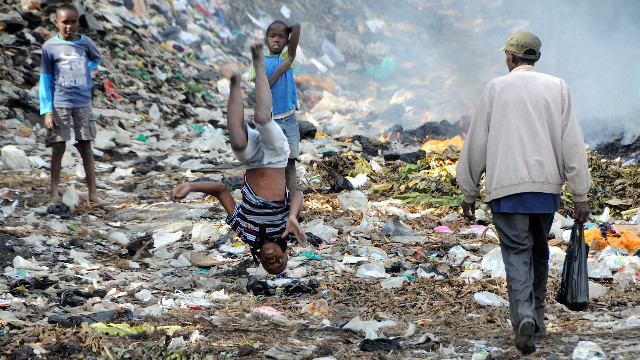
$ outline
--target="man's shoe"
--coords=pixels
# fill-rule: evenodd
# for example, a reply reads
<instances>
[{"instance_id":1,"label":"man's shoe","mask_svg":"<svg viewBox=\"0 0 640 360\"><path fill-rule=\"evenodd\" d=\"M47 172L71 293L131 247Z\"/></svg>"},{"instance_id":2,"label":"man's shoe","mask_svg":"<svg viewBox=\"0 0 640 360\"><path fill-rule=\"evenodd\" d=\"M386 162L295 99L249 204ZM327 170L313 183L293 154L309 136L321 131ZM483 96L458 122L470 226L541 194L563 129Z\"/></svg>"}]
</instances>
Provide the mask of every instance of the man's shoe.
<instances>
[{"instance_id":1,"label":"man's shoe","mask_svg":"<svg viewBox=\"0 0 640 360\"><path fill-rule=\"evenodd\" d=\"M539 331L535 332L534 337L534 341L538 341L541 340L547 336L547 334L546 329L540 329Z\"/></svg>"},{"instance_id":2,"label":"man's shoe","mask_svg":"<svg viewBox=\"0 0 640 360\"><path fill-rule=\"evenodd\" d=\"M536 351L535 346L533 341L536 330L536 325L534 319L530 316L526 316L521 319L516 328L515 337L515 344L517 349L521 351L525 356Z\"/></svg>"}]
</instances>

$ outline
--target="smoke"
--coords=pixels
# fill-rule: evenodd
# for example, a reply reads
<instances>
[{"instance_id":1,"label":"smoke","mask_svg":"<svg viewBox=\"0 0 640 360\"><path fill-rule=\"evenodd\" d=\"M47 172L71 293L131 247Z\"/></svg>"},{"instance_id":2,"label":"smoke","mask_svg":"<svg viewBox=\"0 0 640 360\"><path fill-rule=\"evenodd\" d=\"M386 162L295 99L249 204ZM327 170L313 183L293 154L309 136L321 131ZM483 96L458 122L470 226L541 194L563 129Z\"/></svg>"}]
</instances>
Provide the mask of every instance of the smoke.
<instances>
[{"instance_id":1,"label":"smoke","mask_svg":"<svg viewBox=\"0 0 640 360\"><path fill-rule=\"evenodd\" d=\"M640 68L635 64L640 58L640 0L593 0L571 1L543 0L485 0L465 1L443 0L397 0L307 1L303 0L272 2L257 0L253 3L264 5L274 19L282 17L276 11L285 3L295 10L295 19L282 19L288 22L298 21L303 24L301 47L308 57L322 57L322 42L326 39L337 45L346 59L327 72L341 85L340 95L370 97L374 87L378 100L389 101L399 91L412 92L415 99L404 106L417 109L414 120L406 116L394 121L409 129L424 110L428 110L434 122L444 119L455 122L465 115L471 115L486 82L495 77L508 74L504 54L499 50L512 32L527 30L538 35L542 43L542 56L536 67L539 71L565 79L571 89L576 110L582 123L586 141L592 145L621 138L627 143L640 133ZM384 57L394 57L398 70L389 77L374 79L365 71L383 63ZM372 30L366 24L370 21L384 22L384 26Z\"/></svg>"},{"instance_id":2,"label":"smoke","mask_svg":"<svg viewBox=\"0 0 640 360\"><path fill-rule=\"evenodd\" d=\"M476 9L467 2L461 2L462 6L449 8L448 21L454 22L453 33L443 37L448 44L438 44L436 50L446 46L456 50L456 55L446 57L453 63L447 66L460 74L454 90L463 95L471 102L475 102L487 80L507 73L503 52L498 52L509 34L518 31L530 31L538 35L542 42L542 55L536 66L538 70L564 79L571 89L575 107L583 126L586 141L594 145L606 141L622 138L623 142L631 142L640 132L640 67L636 64L640 57L640 1L630 0L601 1L597 0L577 1L516 1L512 0L496 1L484 0L482 9ZM468 110L459 104L456 109L447 109L447 113L456 111L462 114ZM467 52L475 54L471 59Z\"/></svg>"},{"instance_id":3,"label":"smoke","mask_svg":"<svg viewBox=\"0 0 640 360\"><path fill-rule=\"evenodd\" d=\"M638 22L640 15L640 2L633 0L622 0L606 1L591 0L576 2L545 1L536 2L536 6L527 17L531 22L531 31L539 35L542 42L542 57L536 66L539 70L565 79L570 86L576 110L581 120L586 141L592 145L621 138L626 143L632 141L640 132L640 68L636 63L640 57L640 26Z\"/></svg>"}]
</instances>

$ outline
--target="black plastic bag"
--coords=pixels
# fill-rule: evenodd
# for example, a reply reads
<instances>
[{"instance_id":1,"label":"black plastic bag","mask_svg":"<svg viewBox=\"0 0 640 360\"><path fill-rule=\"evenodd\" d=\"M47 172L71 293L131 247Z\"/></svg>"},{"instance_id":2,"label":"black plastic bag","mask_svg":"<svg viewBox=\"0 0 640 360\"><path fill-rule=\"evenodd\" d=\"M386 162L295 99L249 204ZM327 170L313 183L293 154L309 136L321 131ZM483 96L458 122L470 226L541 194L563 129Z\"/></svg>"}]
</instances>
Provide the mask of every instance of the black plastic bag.
<instances>
[{"instance_id":1,"label":"black plastic bag","mask_svg":"<svg viewBox=\"0 0 640 360\"><path fill-rule=\"evenodd\" d=\"M584 231L582 223L576 222L572 228L571 235L565 259L562 275L561 287L556 296L556 301L563 304L571 310L578 311L584 310L588 307L589 301L589 293L587 263L588 247L584 240Z\"/></svg>"}]
</instances>

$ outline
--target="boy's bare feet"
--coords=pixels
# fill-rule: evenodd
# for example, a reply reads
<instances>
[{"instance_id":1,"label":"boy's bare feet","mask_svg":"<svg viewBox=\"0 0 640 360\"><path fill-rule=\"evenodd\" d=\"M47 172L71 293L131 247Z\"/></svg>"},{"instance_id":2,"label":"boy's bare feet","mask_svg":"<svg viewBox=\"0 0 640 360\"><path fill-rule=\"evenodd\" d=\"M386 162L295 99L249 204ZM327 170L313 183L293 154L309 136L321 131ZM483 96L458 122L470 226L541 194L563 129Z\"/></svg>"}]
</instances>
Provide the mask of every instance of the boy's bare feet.
<instances>
[{"instance_id":1,"label":"boy's bare feet","mask_svg":"<svg viewBox=\"0 0 640 360\"><path fill-rule=\"evenodd\" d=\"M54 193L52 193L49 199L48 205L57 205L61 203L61 200L62 196L60 193L56 192Z\"/></svg>"},{"instance_id":2,"label":"boy's bare feet","mask_svg":"<svg viewBox=\"0 0 640 360\"><path fill-rule=\"evenodd\" d=\"M241 73L239 65L236 63L230 63L223 65L219 70L222 76L232 81L238 82L241 78Z\"/></svg>"},{"instance_id":3,"label":"boy's bare feet","mask_svg":"<svg viewBox=\"0 0 640 360\"><path fill-rule=\"evenodd\" d=\"M103 204L101 203L105 202L96 195L89 195L88 200L87 198L87 203L90 204Z\"/></svg>"},{"instance_id":4,"label":"boy's bare feet","mask_svg":"<svg viewBox=\"0 0 640 360\"><path fill-rule=\"evenodd\" d=\"M264 44L262 41L258 41L251 45L251 48L252 60L256 69L258 64L259 65L264 62L263 54L263 50Z\"/></svg>"}]
</instances>

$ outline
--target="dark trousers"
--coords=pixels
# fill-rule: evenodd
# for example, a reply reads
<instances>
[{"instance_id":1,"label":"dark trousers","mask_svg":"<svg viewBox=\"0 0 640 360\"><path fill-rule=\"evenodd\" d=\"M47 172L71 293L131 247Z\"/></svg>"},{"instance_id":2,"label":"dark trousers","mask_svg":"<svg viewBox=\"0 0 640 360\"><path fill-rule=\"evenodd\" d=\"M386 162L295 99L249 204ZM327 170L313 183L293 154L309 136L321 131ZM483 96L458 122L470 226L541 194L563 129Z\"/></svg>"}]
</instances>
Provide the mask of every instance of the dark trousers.
<instances>
[{"instance_id":1,"label":"dark trousers","mask_svg":"<svg viewBox=\"0 0 640 360\"><path fill-rule=\"evenodd\" d=\"M549 249L547 243L547 237L549 233L554 214L493 213L493 221L500 238L500 245L507 278L510 318L514 330L521 318L528 315L534 317L539 333L546 333L544 322L544 303L547 291Z\"/></svg>"}]
</instances>

